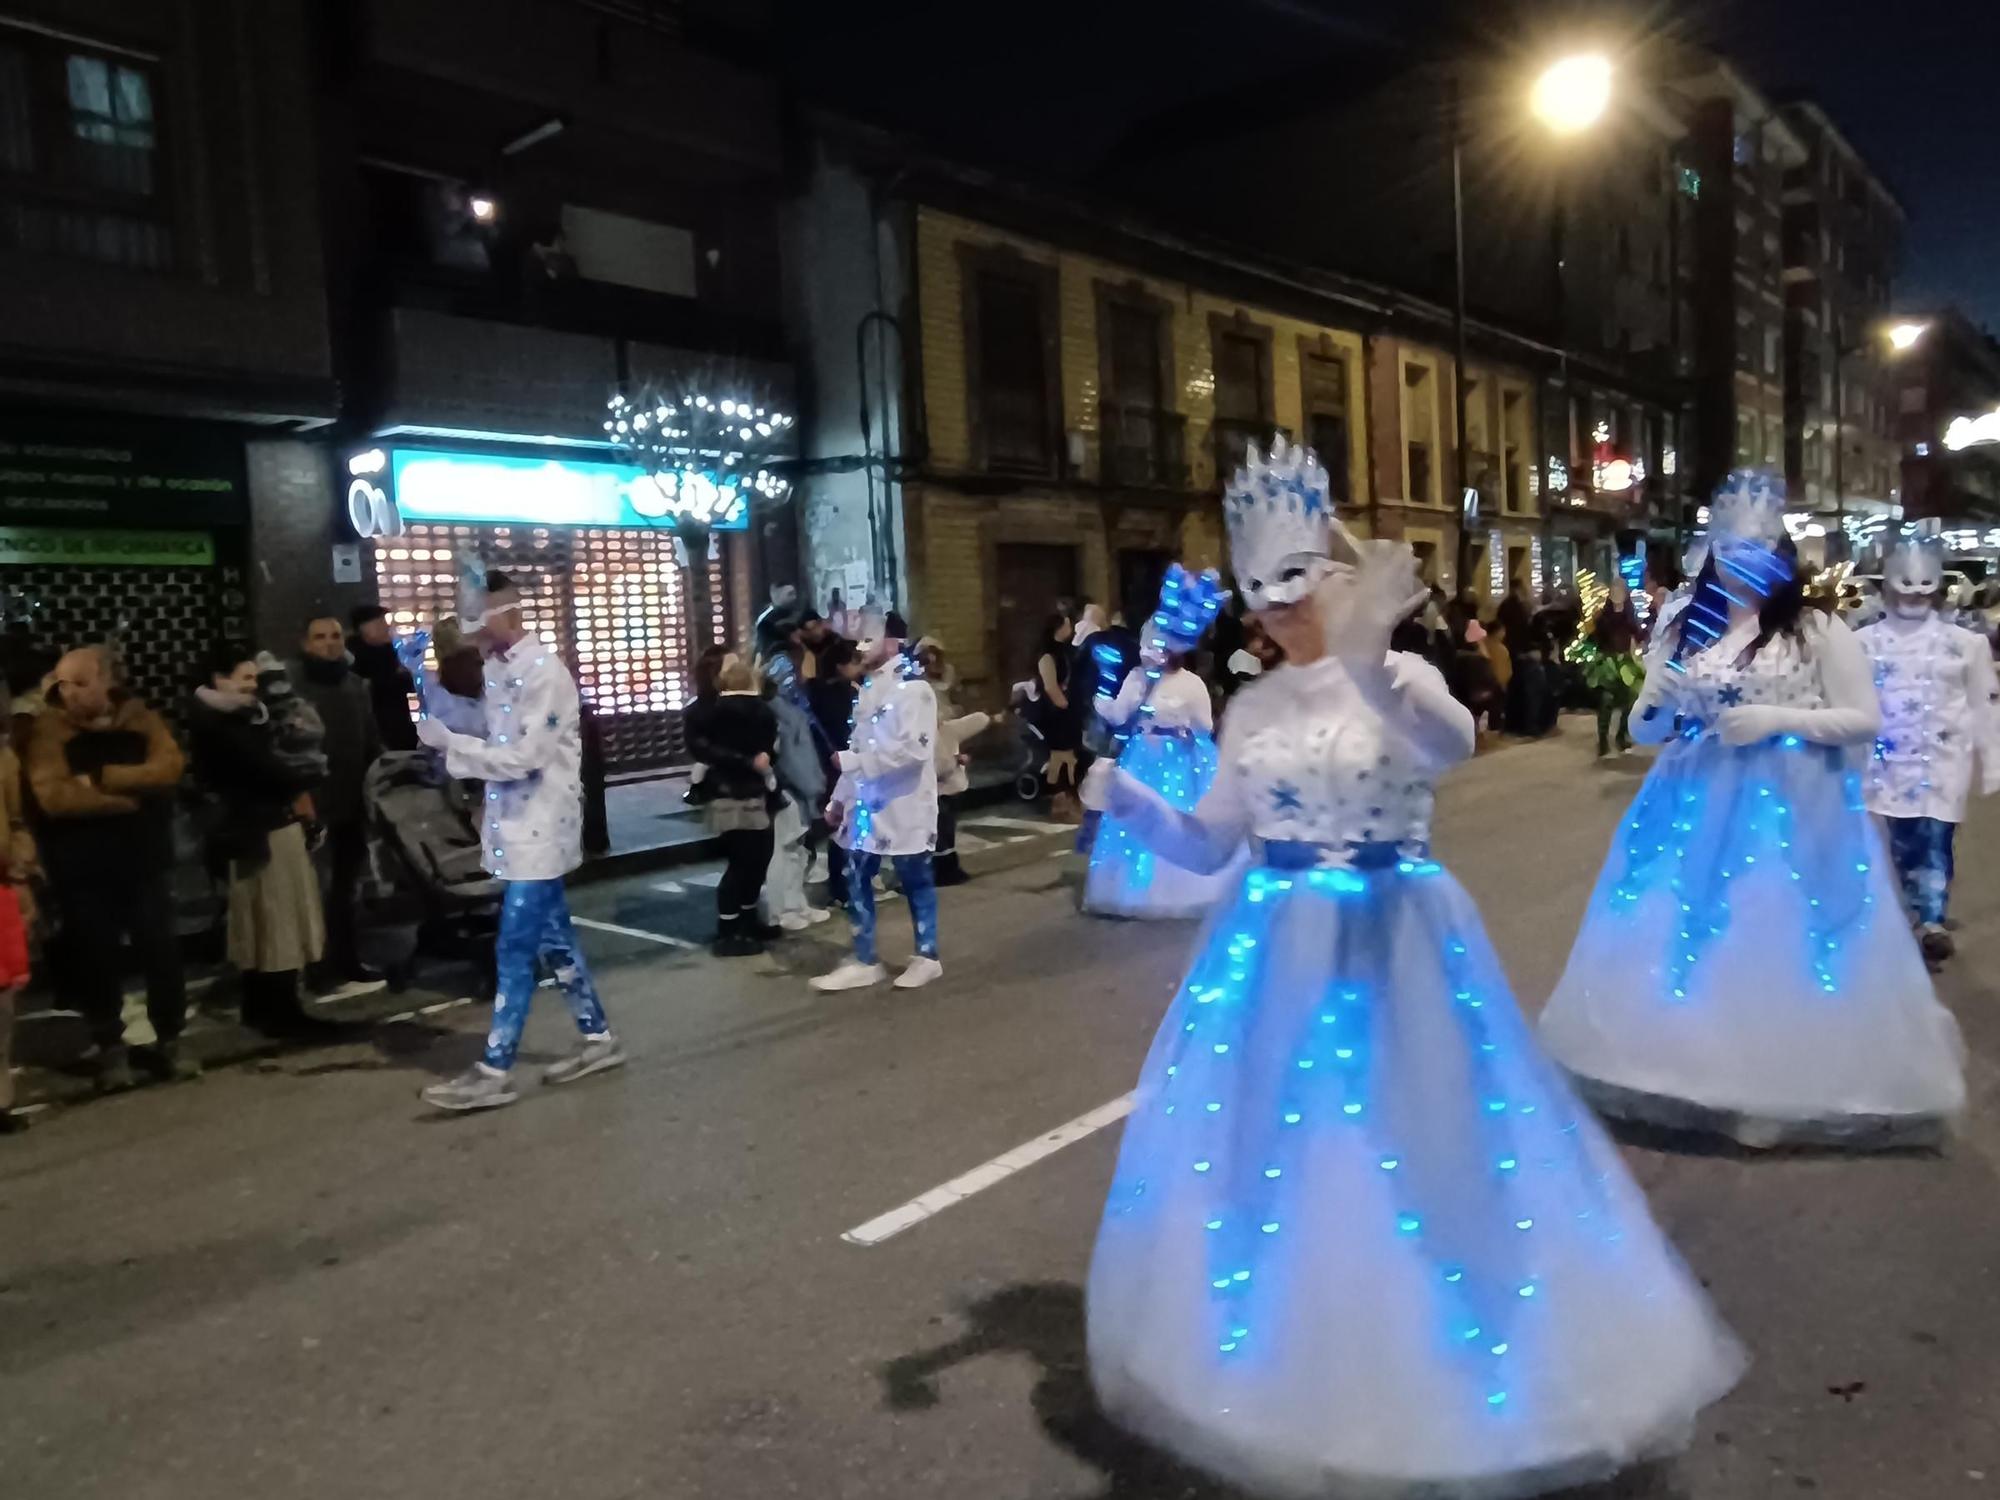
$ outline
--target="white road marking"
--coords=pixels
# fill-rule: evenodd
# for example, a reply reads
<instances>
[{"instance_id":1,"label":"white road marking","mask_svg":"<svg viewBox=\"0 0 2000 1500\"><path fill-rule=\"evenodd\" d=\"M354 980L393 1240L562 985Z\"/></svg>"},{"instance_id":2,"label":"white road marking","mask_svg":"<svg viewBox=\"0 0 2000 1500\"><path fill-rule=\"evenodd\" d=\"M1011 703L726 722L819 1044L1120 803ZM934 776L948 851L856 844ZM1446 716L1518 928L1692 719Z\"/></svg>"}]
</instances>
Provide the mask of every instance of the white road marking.
<instances>
[{"instance_id":1,"label":"white road marking","mask_svg":"<svg viewBox=\"0 0 2000 1500\"><path fill-rule=\"evenodd\" d=\"M672 880L662 880L652 884L651 889L665 894L676 895L684 894L685 888L680 882Z\"/></svg>"},{"instance_id":2,"label":"white road marking","mask_svg":"<svg viewBox=\"0 0 2000 1500\"><path fill-rule=\"evenodd\" d=\"M688 886L702 887L712 889L718 885L722 874L720 870L697 872L686 876L683 883Z\"/></svg>"},{"instance_id":3,"label":"white road marking","mask_svg":"<svg viewBox=\"0 0 2000 1500\"><path fill-rule=\"evenodd\" d=\"M957 840L959 852L976 852L995 847L997 842L960 830Z\"/></svg>"},{"instance_id":4,"label":"white road marking","mask_svg":"<svg viewBox=\"0 0 2000 1500\"><path fill-rule=\"evenodd\" d=\"M1061 831L1071 826L1063 823L981 814L976 816L961 818L961 826L995 827L1041 834Z\"/></svg>"},{"instance_id":5,"label":"white road marking","mask_svg":"<svg viewBox=\"0 0 2000 1500\"><path fill-rule=\"evenodd\" d=\"M580 916L572 915L571 920L577 926L643 940L687 951L698 951L702 945L672 936Z\"/></svg>"},{"instance_id":6,"label":"white road marking","mask_svg":"<svg viewBox=\"0 0 2000 1500\"><path fill-rule=\"evenodd\" d=\"M1134 1107L1134 1096L1129 1093L1067 1123L842 1234L843 1241L863 1247L876 1246L940 1212L1008 1178L1048 1156L1124 1118Z\"/></svg>"},{"instance_id":7,"label":"white road marking","mask_svg":"<svg viewBox=\"0 0 2000 1500\"><path fill-rule=\"evenodd\" d=\"M401 1012L383 1017L379 1024L401 1024L413 1022L421 1017L435 1014L461 1006L486 1003L479 997L467 996L455 999L432 1003L418 1009Z\"/></svg>"}]
</instances>

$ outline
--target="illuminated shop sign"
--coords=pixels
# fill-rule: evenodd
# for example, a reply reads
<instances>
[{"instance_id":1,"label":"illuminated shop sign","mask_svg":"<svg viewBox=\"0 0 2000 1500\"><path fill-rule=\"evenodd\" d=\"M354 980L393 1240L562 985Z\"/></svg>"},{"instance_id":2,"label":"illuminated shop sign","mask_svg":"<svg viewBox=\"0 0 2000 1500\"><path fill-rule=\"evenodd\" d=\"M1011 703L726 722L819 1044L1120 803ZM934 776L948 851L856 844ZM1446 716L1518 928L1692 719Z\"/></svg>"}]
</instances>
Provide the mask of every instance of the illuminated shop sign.
<instances>
[{"instance_id":1,"label":"illuminated shop sign","mask_svg":"<svg viewBox=\"0 0 2000 1500\"><path fill-rule=\"evenodd\" d=\"M350 459L349 510L358 532L367 536L394 536L406 522L519 525L663 530L672 528L674 506L646 470L635 465L567 458L529 457L499 453L397 448L385 455L375 449ZM708 524L718 530L747 530L750 500L745 490L719 485L702 508Z\"/></svg>"}]
</instances>

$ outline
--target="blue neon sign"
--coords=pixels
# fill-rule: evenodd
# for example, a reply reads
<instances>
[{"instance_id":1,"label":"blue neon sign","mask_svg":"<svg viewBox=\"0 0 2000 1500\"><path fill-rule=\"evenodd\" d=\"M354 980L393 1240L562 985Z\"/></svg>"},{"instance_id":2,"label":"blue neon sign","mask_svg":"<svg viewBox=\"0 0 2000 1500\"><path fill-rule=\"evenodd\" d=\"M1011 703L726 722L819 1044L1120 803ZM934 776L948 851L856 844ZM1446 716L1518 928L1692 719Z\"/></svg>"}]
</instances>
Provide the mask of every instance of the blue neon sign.
<instances>
[{"instance_id":1,"label":"blue neon sign","mask_svg":"<svg viewBox=\"0 0 2000 1500\"><path fill-rule=\"evenodd\" d=\"M397 447L390 460L395 506L403 519L411 522L527 525L671 530L675 522L670 505L650 475L640 466L602 461ZM749 528L748 476L742 489L720 488L711 529L742 530Z\"/></svg>"}]
</instances>

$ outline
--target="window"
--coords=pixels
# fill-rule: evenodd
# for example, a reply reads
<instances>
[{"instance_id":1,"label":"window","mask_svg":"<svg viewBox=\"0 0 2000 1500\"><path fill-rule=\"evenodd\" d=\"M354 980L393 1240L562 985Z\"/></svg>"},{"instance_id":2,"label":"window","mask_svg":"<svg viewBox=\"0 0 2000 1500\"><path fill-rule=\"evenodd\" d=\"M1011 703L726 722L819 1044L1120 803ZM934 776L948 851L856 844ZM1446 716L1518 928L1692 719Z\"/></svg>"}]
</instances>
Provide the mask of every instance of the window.
<instances>
[{"instance_id":1,"label":"window","mask_svg":"<svg viewBox=\"0 0 2000 1500\"><path fill-rule=\"evenodd\" d=\"M965 252L970 271L967 287L969 404L972 416L974 465L993 471L1044 474L1053 470L1055 454L1055 394L1050 385L1054 362L1050 357L1054 267L1038 267L1016 257L994 255L974 249Z\"/></svg>"},{"instance_id":2,"label":"window","mask_svg":"<svg viewBox=\"0 0 2000 1500\"><path fill-rule=\"evenodd\" d=\"M1733 149L1733 158L1735 165L1741 167L1751 165L1755 159L1755 147L1752 137L1747 134L1740 134L1735 137Z\"/></svg>"},{"instance_id":3,"label":"window","mask_svg":"<svg viewBox=\"0 0 2000 1500\"><path fill-rule=\"evenodd\" d=\"M1242 461L1247 443L1267 444L1272 431L1270 377L1270 334L1241 315L1210 317L1214 387L1214 416L1211 430L1218 480L1226 484Z\"/></svg>"},{"instance_id":4,"label":"window","mask_svg":"<svg viewBox=\"0 0 2000 1500\"><path fill-rule=\"evenodd\" d=\"M695 237L689 230L566 203L561 212L562 244L581 278L689 299L697 295Z\"/></svg>"},{"instance_id":5,"label":"window","mask_svg":"<svg viewBox=\"0 0 2000 1500\"><path fill-rule=\"evenodd\" d=\"M1783 463L1785 430L1782 417L1766 417L1764 424L1764 440L1763 459L1766 464L1775 466Z\"/></svg>"},{"instance_id":6,"label":"window","mask_svg":"<svg viewBox=\"0 0 2000 1500\"><path fill-rule=\"evenodd\" d=\"M1186 481L1183 422L1167 403L1170 358L1168 305L1137 285L1114 287L1099 282L1097 293L1101 390L1100 411L1104 477L1112 482L1148 487L1178 487Z\"/></svg>"},{"instance_id":7,"label":"window","mask_svg":"<svg viewBox=\"0 0 2000 1500\"><path fill-rule=\"evenodd\" d=\"M1739 411L1736 416L1736 457L1739 463L1754 463L1757 459L1757 442L1756 419L1751 413Z\"/></svg>"},{"instance_id":8,"label":"window","mask_svg":"<svg viewBox=\"0 0 2000 1500\"><path fill-rule=\"evenodd\" d=\"M1439 419L1436 372L1431 365L1411 361L1403 366L1403 428L1405 451L1407 499L1416 504L1441 504L1436 458Z\"/></svg>"},{"instance_id":9,"label":"window","mask_svg":"<svg viewBox=\"0 0 2000 1500\"><path fill-rule=\"evenodd\" d=\"M1533 511L1528 474L1532 452L1532 438L1526 394L1521 389L1503 389L1501 418L1502 442L1503 508L1514 513L1527 513Z\"/></svg>"},{"instance_id":10,"label":"window","mask_svg":"<svg viewBox=\"0 0 2000 1500\"><path fill-rule=\"evenodd\" d=\"M1352 454L1348 360L1328 342L1301 350L1302 401L1307 441L1327 471L1335 503L1345 505L1351 498L1350 471Z\"/></svg>"},{"instance_id":11,"label":"window","mask_svg":"<svg viewBox=\"0 0 2000 1500\"><path fill-rule=\"evenodd\" d=\"M79 48L76 43L0 27L0 246L142 269L166 269L172 262L171 210L165 197L153 69L140 58Z\"/></svg>"},{"instance_id":12,"label":"window","mask_svg":"<svg viewBox=\"0 0 2000 1500\"><path fill-rule=\"evenodd\" d=\"M1764 373L1768 376L1774 376L1778 374L1781 345L1781 330L1767 327L1764 333L1763 363Z\"/></svg>"}]
</instances>

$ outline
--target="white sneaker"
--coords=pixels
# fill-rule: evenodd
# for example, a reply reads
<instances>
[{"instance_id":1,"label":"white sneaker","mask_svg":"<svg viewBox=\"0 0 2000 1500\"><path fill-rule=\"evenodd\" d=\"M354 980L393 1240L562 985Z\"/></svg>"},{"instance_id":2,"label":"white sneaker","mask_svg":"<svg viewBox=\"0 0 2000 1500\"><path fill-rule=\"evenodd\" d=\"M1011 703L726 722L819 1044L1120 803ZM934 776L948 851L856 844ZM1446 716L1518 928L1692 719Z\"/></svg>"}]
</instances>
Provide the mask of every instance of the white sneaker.
<instances>
[{"instance_id":1,"label":"white sneaker","mask_svg":"<svg viewBox=\"0 0 2000 1500\"><path fill-rule=\"evenodd\" d=\"M850 958L829 973L810 979L810 987L817 991L831 992L865 988L878 984L888 977L888 970L881 963L865 964Z\"/></svg>"},{"instance_id":2,"label":"white sneaker","mask_svg":"<svg viewBox=\"0 0 2000 1500\"><path fill-rule=\"evenodd\" d=\"M942 976L943 970L941 962L936 958L919 955L912 959L910 963L894 982L895 987L906 989L921 988Z\"/></svg>"},{"instance_id":3,"label":"white sneaker","mask_svg":"<svg viewBox=\"0 0 2000 1500\"><path fill-rule=\"evenodd\" d=\"M491 1070L481 1061L456 1078L424 1089L422 1095L424 1102L438 1109L461 1112L500 1107L514 1103L518 1095L511 1085L510 1074Z\"/></svg>"},{"instance_id":4,"label":"white sneaker","mask_svg":"<svg viewBox=\"0 0 2000 1500\"><path fill-rule=\"evenodd\" d=\"M786 932L799 932L805 930L810 924L808 917L802 912L792 911L782 914L777 921L777 925Z\"/></svg>"},{"instance_id":5,"label":"white sneaker","mask_svg":"<svg viewBox=\"0 0 2000 1500\"><path fill-rule=\"evenodd\" d=\"M826 908L808 906L801 914L805 925L815 926L830 920L833 914L831 910Z\"/></svg>"},{"instance_id":6,"label":"white sneaker","mask_svg":"<svg viewBox=\"0 0 2000 1500\"><path fill-rule=\"evenodd\" d=\"M577 1052L551 1065L543 1072L544 1084L559 1085L574 1082L593 1074L622 1066L627 1058L616 1036L607 1033L599 1037L586 1038Z\"/></svg>"}]
</instances>

